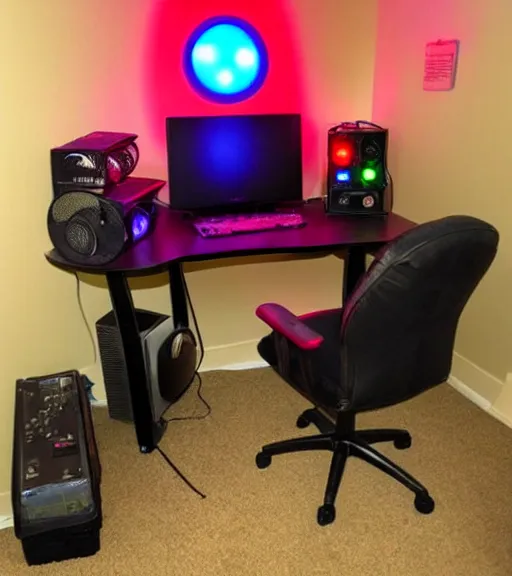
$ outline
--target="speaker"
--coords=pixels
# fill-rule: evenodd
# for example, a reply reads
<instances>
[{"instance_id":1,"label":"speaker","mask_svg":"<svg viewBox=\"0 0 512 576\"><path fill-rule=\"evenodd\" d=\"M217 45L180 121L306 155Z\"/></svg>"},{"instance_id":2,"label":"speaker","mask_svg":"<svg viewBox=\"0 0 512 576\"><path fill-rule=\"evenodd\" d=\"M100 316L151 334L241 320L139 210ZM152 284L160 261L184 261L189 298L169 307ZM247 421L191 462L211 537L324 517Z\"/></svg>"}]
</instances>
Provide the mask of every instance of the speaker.
<instances>
[{"instance_id":1,"label":"speaker","mask_svg":"<svg viewBox=\"0 0 512 576\"><path fill-rule=\"evenodd\" d=\"M326 212L333 214L376 215L384 215L388 212L385 194L389 181L387 166L387 150L388 130L369 122L358 121L354 123L345 122L331 128L328 132L328 160Z\"/></svg>"},{"instance_id":2,"label":"speaker","mask_svg":"<svg viewBox=\"0 0 512 576\"><path fill-rule=\"evenodd\" d=\"M156 207L153 200L166 181L144 178L130 177L119 184L105 188L102 193L74 185L64 191L53 200L49 208L47 220L49 236L56 250L70 262L88 265L100 265L108 263L120 255L127 245L140 241L151 232L156 216Z\"/></svg>"},{"instance_id":3,"label":"speaker","mask_svg":"<svg viewBox=\"0 0 512 576\"><path fill-rule=\"evenodd\" d=\"M188 329L175 329L173 319L165 315L145 310L136 309L136 317L142 342L150 402L154 421L158 422L162 415L187 389L193 380L196 368L197 350L196 340L192 331ZM111 311L96 322L96 329L99 345L100 357L106 392L109 415L114 419L129 422L133 421L133 414L128 375L122 343L114 312Z\"/></svg>"},{"instance_id":4,"label":"speaker","mask_svg":"<svg viewBox=\"0 0 512 576\"><path fill-rule=\"evenodd\" d=\"M80 185L85 187L94 188L102 187L121 182L134 171L139 160L139 150L135 141L139 137L135 134L103 131L95 131L51 150L51 164L54 195L58 196L62 191L63 186L70 185Z\"/></svg>"}]
</instances>

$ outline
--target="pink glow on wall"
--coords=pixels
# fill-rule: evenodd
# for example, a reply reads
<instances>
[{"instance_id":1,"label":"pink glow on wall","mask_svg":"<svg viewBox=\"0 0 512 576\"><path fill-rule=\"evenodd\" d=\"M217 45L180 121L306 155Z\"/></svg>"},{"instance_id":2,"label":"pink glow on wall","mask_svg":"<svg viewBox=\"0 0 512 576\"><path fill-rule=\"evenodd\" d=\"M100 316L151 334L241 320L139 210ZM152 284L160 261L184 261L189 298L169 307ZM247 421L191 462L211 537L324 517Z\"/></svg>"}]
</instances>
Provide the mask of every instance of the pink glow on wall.
<instances>
[{"instance_id":1,"label":"pink glow on wall","mask_svg":"<svg viewBox=\"0 0 512 576\"><path fill-rule=\"evenodd\" d=\"M165 0L156 3L146 31L145 111L152 138L160 149L165 148L165 117L170 116L243 114L258 113L301 113L303 117L303 140L304 172L308 171L308 166L317 161L317 139L312 128L309 124L305 89L300 67L300 53L294 33L293 24L282 0L246 3L239 0L195 0L189 3L178 0ZM269 56L269 70L265 83L257 93L247 100L234 104L220 104L208 101L199 95L188 82L183 69L183 51L188 38L195 28L205 20L218 15L228 15L244 19L256 28L265 42Z\"/></svg>"}]
</instances>

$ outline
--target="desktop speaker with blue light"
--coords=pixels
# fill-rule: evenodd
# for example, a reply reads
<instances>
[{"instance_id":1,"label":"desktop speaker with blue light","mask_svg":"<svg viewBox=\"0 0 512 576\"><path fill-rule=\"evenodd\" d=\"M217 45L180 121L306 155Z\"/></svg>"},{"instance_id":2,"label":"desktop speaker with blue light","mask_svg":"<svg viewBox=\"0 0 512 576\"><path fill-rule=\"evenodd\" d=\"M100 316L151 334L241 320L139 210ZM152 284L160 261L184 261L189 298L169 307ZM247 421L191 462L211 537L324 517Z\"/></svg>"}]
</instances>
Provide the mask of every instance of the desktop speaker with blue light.
<instances>
[{"instance_id":1,"label":"desktop speaker with blue light","mask_svg":"<svg viewBox=\"0 0 512 576\"><path fill-rule=\"evenodd\" d=\"M106 187L100 192L76 185L69 188L52 201L48 212L47 221L49 236L56 250L70 262L87 266L103 265L117 258L126 247L143 239L152 231L156 215L155 199L158 192L164 185L166 181L147 178L130 177L118 184Z\"/></svg>"},{"instance_id":2,"label":"desktop speaker with blue light","mask_svg":"<svg viewBox=\"0 0 512 576\"><path fill-rule=\"evenodd\" d=\"M328 136L328 158L326 212L332 214L359 215L384 215L388 214L387 205L386 190L389 183L389 176L386 163L388 130L370 122L358 121L356 122L344 122L329 129Z\"/></svg>"}]
</instances>

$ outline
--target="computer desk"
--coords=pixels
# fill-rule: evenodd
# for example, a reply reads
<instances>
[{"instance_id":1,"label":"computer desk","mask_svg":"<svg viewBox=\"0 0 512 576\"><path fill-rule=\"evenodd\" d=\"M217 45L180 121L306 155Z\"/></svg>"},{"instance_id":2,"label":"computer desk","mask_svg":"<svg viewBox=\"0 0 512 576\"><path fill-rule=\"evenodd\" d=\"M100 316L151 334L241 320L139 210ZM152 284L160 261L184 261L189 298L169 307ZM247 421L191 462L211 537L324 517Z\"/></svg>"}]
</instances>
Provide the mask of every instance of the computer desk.
<instances>
[{"instance_id":1,"label":"computer desk","mask_svg":"<svg viewBox=\"0 0 512 576\"><path fill-rule=\"evenodd\" d=\"M236 256L344 251L344 267L342 296L344 302L366 268L366 256L413 227L414 223L393 213L385 217L365 217L326 215L322 201L310 201L299 208L307 223L305 227L278 231L260 232L220 238L202 238L183 215L163 206L158 206L155 228L149 236L125 251L114 261L103 266L91 267L69 262L54 250L45 254L48 261L58 267L66 270L105 275L125 354L137 441L141 452L150 453L155 449L165 430L166 422L153 422L142 346L137 325L134 306L127 280L128 276L150 275L167 271L169 276L170 294L173 317L176 327L189 327L188 308L182 268L184 262L210 260Z\"/></svg>"}]
</instances>

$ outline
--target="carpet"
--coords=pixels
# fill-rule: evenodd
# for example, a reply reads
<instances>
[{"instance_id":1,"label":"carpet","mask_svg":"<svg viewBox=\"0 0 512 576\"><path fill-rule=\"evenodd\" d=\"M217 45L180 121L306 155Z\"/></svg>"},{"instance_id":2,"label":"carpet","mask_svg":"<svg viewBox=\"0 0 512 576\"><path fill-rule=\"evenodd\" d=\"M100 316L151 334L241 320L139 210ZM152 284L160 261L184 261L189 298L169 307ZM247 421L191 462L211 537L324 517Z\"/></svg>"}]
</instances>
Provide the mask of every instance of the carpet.
<instances>
[{"instance_id":1,"label":"carpet","mask_svg":"<svg viewBox=\"0 0 512 576\"><path fill-rule=\"evenodd\" d=\"M356 459L349 459L337 501L337 522L324 528L316 524L316 510L322 499L329 466L330 453L300 453L275 457L269 469L258 470L253 460L261 444L317 431L295 429L295 419L309 404L268 369L203 373L203 393L213 409L208 419L171 422L160 446L183 472L207 497L203 500L192 492L157 453L140 455L132 426L109 419L106 408L94 408L94 419L103 470L104 527L101 533L101 549L95 557L30 568L24 562L21 545L11 528L0 532L0 575L5 576L115 576L172 576L309 576L320 575L385 576L510 576L512 567L512 430L489 416L445 384L397 407L361 415L357 427L406 427L412 433L413 445L408 451L396 451L392 445L378 445L381 451L396 461L425 484L436 501L435 513L426 517L415 512L412 493L377 470ZM170 412L169 416L201 415L204 409L196 397L196 384Z\"/></svg>"}]
</instances>

